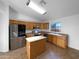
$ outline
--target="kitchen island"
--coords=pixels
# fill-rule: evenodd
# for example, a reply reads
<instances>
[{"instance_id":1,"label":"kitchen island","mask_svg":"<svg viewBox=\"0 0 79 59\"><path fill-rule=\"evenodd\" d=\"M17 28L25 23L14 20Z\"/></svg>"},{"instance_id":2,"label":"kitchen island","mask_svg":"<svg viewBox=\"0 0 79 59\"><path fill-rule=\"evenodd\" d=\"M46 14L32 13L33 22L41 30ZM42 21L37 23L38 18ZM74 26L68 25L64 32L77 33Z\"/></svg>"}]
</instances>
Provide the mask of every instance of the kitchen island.
<instances>
[{"instance_id":1,"label":"kitchen island","mask_svg":"<svg viewBox=\"0 0 79 59\"><path fill-rule=\"evenodd\" d=\"M28 59L34 59L46 50L46 44L45 46L46 42L46 39L45 41L46 37L42 36L36 36L32 37L26 38L26 42L27 42L26 46L27 54Z\"/></svg>"}]
</instances>

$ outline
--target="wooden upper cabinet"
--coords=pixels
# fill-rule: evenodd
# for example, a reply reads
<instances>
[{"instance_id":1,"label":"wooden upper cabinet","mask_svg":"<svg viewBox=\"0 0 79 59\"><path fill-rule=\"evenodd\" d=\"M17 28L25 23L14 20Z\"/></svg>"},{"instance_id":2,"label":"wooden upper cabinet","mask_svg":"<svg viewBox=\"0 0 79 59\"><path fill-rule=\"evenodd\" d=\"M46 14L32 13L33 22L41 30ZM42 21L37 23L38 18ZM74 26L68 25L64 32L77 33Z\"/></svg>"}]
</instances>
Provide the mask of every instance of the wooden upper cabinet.
<instances>
[{"instance_id":1,"label":"wooden upper cabinet","mask_svg":"<svg viewBox=\"0 0 79 59\"><path fill-rule=\"evenodd\" d=\"M43 29L43 23L40 23L40 28Z\"/></svg>"},{"instance_id":2,"label":"wooden upper cabinet","mask_svg":"<svg viewBox=\"0 0 79 59\"><path fill-rule=\"evenodd\" d=\"M35 27L39 26L40 29L40 23L34 23L33 26Z\"/></svg>"},{"instance_id":3,"label":"wooden upper cabinet","mask_svg":"<svg viewBox=\"0 0 79 59\"><path fill-rule=\"evenodd\" d=\"M27 22L26 25L26 30L32 30L33 28L33 23L29 22Z\"/></svg>"},{"instance_id":4,"label":"wooden upper cabinet","mask_svg":"<svg viewBox=\"0 0 79 59\"><path fill-rule=\"evenodd\" d=\"M34 22L33 27L36 27L38 25L35 23Z\"/></svg>"},{"instance_id":5,"label":"wooden upper cabinet","mask_svg":"<svg viewBox=\"0 0 79 59\"><path fill-rule=\"evenodd\" d=\"M49 24L48 23L44 23L43 27L44 25L44 29L48 29L49 28Z\"/></svg>"},{"instance_id":6,"label":"wooden upper cabinet","mask_svg":"<svg viewBox=\"0 0 79 59\"><path fill-rule=\"evenodd\" d=\"M10 20L9 23L12 24L25 24L26 26L27 31L28 30L32 30L33 28L34 27L39 26L40 29L48 29L49 25L49 23L44 23L32 22L21 21L15 20Z\"/></svg>"},{"instance_id":7,"label":"wooden upper cabinet","mask_svg":"<svg viewBox=\"0 0 79 59\"><path fill-rule=\"evenodd\" d=\"M25 24L27 23L23 21L13 20L9 20L9 23L12 24Z\"/></svg>"},{"instance_id":8,"label":"wooden upper cabinet","mask_svg":"<svg viewBox=\"0 0 79 59\"><path fill-rule=\"evenodd\" d=\"M40 25L41 29L48 29L49 25L48 23L42 23L40 24L41 26Z\"/></svg>"},{"instance_id":9,"label":"wooden upper cabinet","mask_svg":"<svg viewBox=\"0 0 79 59\"><path fill-rule=\"evenodd\" d=\"M48 29L49 25L49 23L33 23L32 26L35 27L39 26L40 29Z\"/></svg>"},{"instance_id":10,"label":"wooden upper cabinet","mask_svg":"<svg viewBox=\"0 0 79 59\"><path fill-rule=\"evenodd\" d=\"M17 24L19 23L15 20L9 20L9 23L12 24Z\"/></svg>"}]
</instances>

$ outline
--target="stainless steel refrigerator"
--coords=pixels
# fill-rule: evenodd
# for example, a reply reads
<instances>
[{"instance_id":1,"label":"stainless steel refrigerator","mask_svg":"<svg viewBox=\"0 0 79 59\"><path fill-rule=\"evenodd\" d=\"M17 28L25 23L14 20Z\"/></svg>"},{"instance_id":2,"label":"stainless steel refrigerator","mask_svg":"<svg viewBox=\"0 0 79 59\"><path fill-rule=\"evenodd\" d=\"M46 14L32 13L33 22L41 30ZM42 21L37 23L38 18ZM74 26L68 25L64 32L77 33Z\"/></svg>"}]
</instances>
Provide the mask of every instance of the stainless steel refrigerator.
<instances>
[{"instance_id":1,"label":"stainless steel refrigerator","mask_svg":"<svg viewBox=\"0 0 79 59\"><path fill-rule=\"evenodd\" d=\"M20 35L19 37L19 25L17 24L10 24L9 27L9 48L10 50L14 50L18 48L20 48L24 46L25 46L25 37ZM20 28L21 28L21 27L20 26ZM24 29L23 28L23 30L24 30ZM25 33L24 32L24 34L25 34Z\"/></svg>"}]
</instances>

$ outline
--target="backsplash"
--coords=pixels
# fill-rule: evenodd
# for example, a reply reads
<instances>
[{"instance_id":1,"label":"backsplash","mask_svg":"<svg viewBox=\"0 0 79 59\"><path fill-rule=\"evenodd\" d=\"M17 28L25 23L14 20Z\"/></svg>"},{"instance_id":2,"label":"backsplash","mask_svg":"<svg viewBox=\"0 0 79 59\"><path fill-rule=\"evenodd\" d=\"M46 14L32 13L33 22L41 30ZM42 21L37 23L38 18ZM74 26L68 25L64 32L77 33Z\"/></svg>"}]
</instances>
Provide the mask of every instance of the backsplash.
<instances>
[{"instance_id":1,"label":"backsplash","mask_svg":"<svg viewBox=\"0 0 79 59\"><path fill-rule=\"evenodd\" d=\"M32 33L32 30L26 30L26 33Z\"/></svg>"},{"instance_id":2,"label":"backsplash","mask_svg":"<svg viewBox=\"0 0 79 59\"><path fill-rule=\"evenodd\" d=\"M50 32L49 29L44 29L43 31L43 29L40 31ZM32 33L32 30L26 30L26 33Z\"/></svg>"}]
</instances>

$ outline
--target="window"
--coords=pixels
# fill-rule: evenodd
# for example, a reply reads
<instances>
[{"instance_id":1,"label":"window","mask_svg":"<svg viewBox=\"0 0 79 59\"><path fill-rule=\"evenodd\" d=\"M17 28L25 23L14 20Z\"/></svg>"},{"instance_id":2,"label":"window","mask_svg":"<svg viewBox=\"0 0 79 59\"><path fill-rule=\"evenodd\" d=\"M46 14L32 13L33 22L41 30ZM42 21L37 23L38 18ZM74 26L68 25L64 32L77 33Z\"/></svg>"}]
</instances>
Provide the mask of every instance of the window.
<instances>
[{"instance_id":1,"label":"window","mask_svg":"<svg viewBox=\"0 0 79 59\"><path fill-rule=\"evenodd\" d=\"M52 24L51 26L52 30L51 28L52 31L57 31L57 32L61 31L61 22L56 22Z\"/></svg>"}]
</instances>

